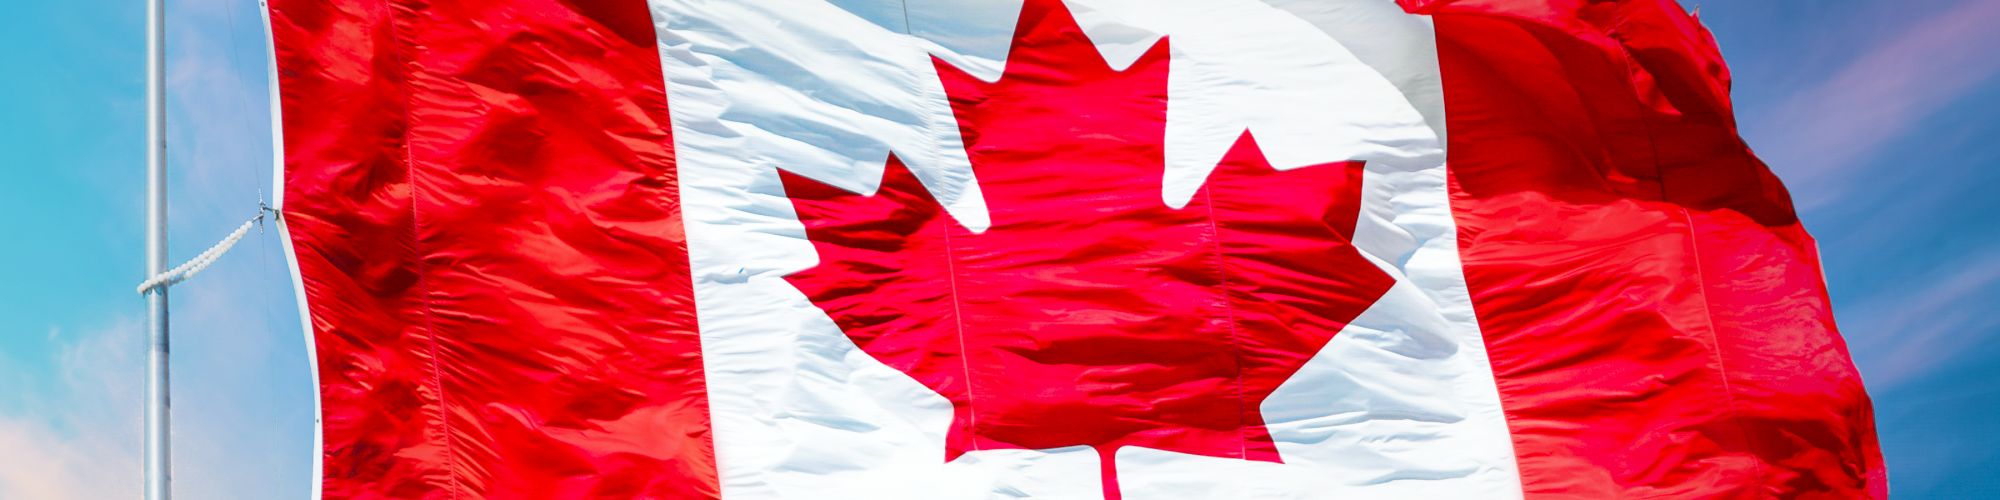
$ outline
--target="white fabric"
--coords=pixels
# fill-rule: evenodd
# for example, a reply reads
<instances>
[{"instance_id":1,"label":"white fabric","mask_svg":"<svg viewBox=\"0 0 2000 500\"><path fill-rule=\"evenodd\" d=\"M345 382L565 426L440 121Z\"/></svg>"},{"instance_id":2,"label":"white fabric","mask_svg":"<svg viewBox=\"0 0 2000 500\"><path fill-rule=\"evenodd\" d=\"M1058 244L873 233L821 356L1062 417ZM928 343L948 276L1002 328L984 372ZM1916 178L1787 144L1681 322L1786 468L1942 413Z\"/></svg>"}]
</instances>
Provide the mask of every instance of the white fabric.
<instances>
[{"instance_id":1,"label":"white fabric","mask_svg":"<svg viewBox=\"0 0 2000 500\"><path fill-rule=\"evenodd\" d=\"M951 407L945 399L860 351L827 317L781 277L816 264L816 255L778 181L779 167L864 194L877 188L887 154L900 156L955 217L974 229L986 227L986 212L931 58L936 57L983 78L999 77L1021 1L895 1L651 0L665 68L723 492L727 498L1098 498L1100 490L1096 453L1088 449L975 451L948 464L943 460ZM1519 497L1510 439L1459 266L1443 171L1442 110L1430 24L1384 0L1073 0L1068 4L1108 61L1121 68L1161 36L1170 38L1167 204L1183 205L1230 144L1247 128L1279 169L1350 159L1369 160L1356 245L1399 281L1396 287L1267 400L1262 410L1285 463L1250 462L1127 447L1117 457L1126 498Z\"/></svg>"}]
</instances>

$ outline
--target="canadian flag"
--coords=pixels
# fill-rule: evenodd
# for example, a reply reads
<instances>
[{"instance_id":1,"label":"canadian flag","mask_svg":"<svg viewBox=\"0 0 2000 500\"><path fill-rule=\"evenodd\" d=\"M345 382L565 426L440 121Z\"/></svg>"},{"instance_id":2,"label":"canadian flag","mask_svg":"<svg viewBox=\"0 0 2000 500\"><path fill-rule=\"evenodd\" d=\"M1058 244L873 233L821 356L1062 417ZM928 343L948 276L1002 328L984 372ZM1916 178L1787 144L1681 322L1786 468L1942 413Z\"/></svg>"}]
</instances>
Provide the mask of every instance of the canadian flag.
<instances>
[{"instance_id":1,"label":"canadian flag","mask_svg":"<svg viewBox=\"0 0 2000 500\"><path fill-rule=\"evenodd\" d=\"M1727 71L1707 31L1672 0L270 0L282 142L280 202L318 372L323 457L316 494L334 498L1104 498L1111 499L1884 497L1887 489L1868 397L1835 329L1814 248L1781 185L1735 133Z\"/></svg>"}]
</instances>

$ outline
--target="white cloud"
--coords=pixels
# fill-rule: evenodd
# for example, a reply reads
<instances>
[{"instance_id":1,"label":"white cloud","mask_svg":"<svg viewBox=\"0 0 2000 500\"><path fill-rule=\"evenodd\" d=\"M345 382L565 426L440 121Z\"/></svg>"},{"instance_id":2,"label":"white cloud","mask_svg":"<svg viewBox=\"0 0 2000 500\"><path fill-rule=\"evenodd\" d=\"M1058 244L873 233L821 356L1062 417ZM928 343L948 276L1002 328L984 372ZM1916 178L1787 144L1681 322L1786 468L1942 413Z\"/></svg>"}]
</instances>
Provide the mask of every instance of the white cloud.
<instances>
[{"instance_id":1,"label":"white cloud","mask_svg":"<svg viewBox=\"0 0 2000 500\"><path fill-rule=\"evenodd\" d=\"M258 232L196 280L174 288L174 490L183 498L220 499L295 498L310 490L313 390L288 283L274 233ZM100 327L77 321L0 335L47 336L46 351L19 353L39 362L16 367L0 361L0 395L10 404L0 411L0 500L124 499L140 497L144 363L143 322L127 315ZM255 0L192 0L168 6L169 136L170 261L191 257L254 212L260 191L268 200L271 174L263 31ZM96 302L134 307L142 299L131 294L128 282L104 293L124 293Z\"/></svg>"},{"instance_id":2,"label":"white cloud","mask_svg":"<svg viewBox=\"0 0 2000 500\"><path fill-rule=\"evenodd\" d=\"M143 385L138 322L121 319L108 328L88 332L62 345L50 387L54 392L48 397L30 401L26 410L16 414L0 414L0 498L46 500L136 498L140 491L140 438L142 422L139 402ZM63 330L51 328L52 336L60 337Z\"/></svg>"},{"instance_id":3,"label":"white cloud","mask_svg":"<svg viewBox=\"0 0 2000 500\"><path fill-rule=\"evenodd\" d=\"M174 288L174 487L178 496L205 499L299 498L308 495L316 452L312 447L314 386L277 234L267 228L255 232L202 275ZM256 211L258 201L271 199L272 157L265 42L259 3L254 0L190 0L170 5L168 66L172 171L169 175L172 260L184 259L209 246Z\"/></svg>"},{"instance_id":4,"label":"white cloud","mask_svg":"<svg viewBox=\"0 0 2000 500\"><path fill-rule=\"evenodd\" d=\"M2000 46L2000 31L1991 28L2000 21L2000 2L1971 0L1914 23L1903 30L1878 41L1818 85L1794 93L1755 126L1750 135L1769 138L1759 144L1760 152L1792 187L1800 206L1809 209L1831 205L1849 190L1873 185L1871 168L1903 165L1876 161L1893 142L1915 132L1924 121L2000 74L2000 58L1993 57L1993 47Z\"/></svg>"},{"instance_id":5,"label":"white cloud","mask_svg":"<svg viewBox=\"0 0 2000 500\"><path fill-rule=\"evenodd\" d=\"M1991 341L1991 337L1980 333L2000 328L2000 320L1993 315L1988 301L2000 288L2000 257L1967 262L1937 279L1910 288L1910 293L1883 294L1854 308L1848 316L1857 320L1843 323L1855 343L1851 350L1861 365L1873 369L1864 374L1870 386L1879 390L1896 387L1952 365L1966 355L1976 353L1980 345ZM1851 332L1868 332L1864 337Z\"/></svg>"}]
</instances>

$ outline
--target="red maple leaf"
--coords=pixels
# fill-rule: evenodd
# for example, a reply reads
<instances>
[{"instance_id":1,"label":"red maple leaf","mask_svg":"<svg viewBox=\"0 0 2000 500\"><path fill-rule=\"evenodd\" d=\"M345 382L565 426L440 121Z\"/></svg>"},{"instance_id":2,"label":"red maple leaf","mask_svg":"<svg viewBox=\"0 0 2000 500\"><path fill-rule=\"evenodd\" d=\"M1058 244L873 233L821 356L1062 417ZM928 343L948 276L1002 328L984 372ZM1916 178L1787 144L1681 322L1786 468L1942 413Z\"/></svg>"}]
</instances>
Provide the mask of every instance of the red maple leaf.
<instances>
[{"instance_id":1,"label":"red maple leaf","mask_svg":"<svg viewBox=\"0 0 2000 500\"><path fill-rule=\"evenodd\" d=\"M787 277L864 351L946 397L956 409L944 460L978 449L1044 449L1089 445L1100 453L1106 498L1119 498L1113 455L1123 445L1274 463L1281 461L1259 411L1263 400L1394 283L1363 256L1349 242L1358 216L1362 164L1348 161L1283 171L1272 169L1246 130L1186 208L1172 209L1162 201L1163 148L1169 52L1164 38L1124 71L1112 70L1058 0L1036 1L1026 4L1002 78L989 84L936 60L991 216L991 228L975 233L954 222L898 159L890 157L880 190L870 197L782 172L786 191L820 257L819 265Z\"/></svg>"}]
</instances>

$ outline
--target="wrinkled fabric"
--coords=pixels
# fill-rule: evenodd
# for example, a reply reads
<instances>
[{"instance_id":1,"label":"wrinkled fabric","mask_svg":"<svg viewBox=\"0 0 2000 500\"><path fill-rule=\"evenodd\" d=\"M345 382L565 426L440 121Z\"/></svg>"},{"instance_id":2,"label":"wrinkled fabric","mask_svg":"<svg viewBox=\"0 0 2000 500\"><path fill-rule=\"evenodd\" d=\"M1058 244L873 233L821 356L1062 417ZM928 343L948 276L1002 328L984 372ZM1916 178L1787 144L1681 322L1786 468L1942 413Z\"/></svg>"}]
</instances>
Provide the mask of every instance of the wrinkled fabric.
<instances>
[{"instance_id":1,"label":"wrinkled fabric","mask_svg":"<svg viewBox=\"0 0 2000 500\"><path fill-rule=\"evenodd\" d=\"M270 5L283 136L281 208L314 349L322 419L320 487L328 498L1597 498L1882 497L1887 488L1867 397L1835 329L1814 250L1781 185L1736 135L1721 56L1702 27L1670 0L1087 0L798 2L787 0L274 0Z\"/></svg>"},{"instance_id":2,"label":"wrinkled fabric","mask_svg":"<svg viewBox=\"0 0 2000 500\"><path fill-rule=\"evenodd\" d=\"M707 411L657 51L643 3L620 1L395 1L277 1L270 3L283 122L284 218L303 286L318 370L323 439L322 492L328 498L707 498L717 494Z\"/></svg>"},{"instance_id":3,"label":"wrinkled fabric","mask_svg":"<svg viewBox=\"0 0 2000 500\"><path fill-rule=\"evenodd\" d=\"M1729 74L1708 31L1671 0L1606 2L1405 0L1406 7L1436 19L1445 102L1453 202L1466 275L1509 419L1524 489L1531 497L1701 497L1854 498L1886 496L1886 482L1869 399L1834 324L1814 242L1802 228L1782 185L1738 136L1729 98Z\"/></svg>"},{"instance_id":4,"label":"wrinkled fabric","mask_svg":"<svg viewBox=\"0 0 2000 500\"><path fill-rule=\"evenodd\" d=\"M1430 26L1388 2L1039 0L1019 3L944 1L817 3L782 0L654 1L673 115L720 473L726 495L748 498L1088 498L1100 490L1133 498L1478 497L1519 490L1506 425L1459 274L1445 185L1442 142L1411 94L1437 103Z\"/></svg>"},{"instance_id":5,"label":"wrinkled fabric","mask_svg":"<svg viewBox=\"0 0 2000 500\"><path fill-rule=\"evenodd\" d=\"M829 314L859 348L949 399L955 408L944 459L983 449L1090 447L1099 453L1105 499L1121 498L1115 456L1125 446L1247 460L1282 462L1260 410L1264 400L1395 283L1350 244L1360 203L1363 165L1354 161L1275 171L1247 133L1184 207L1170 207L1162 200L1169 41L1158 42L1123 71L1109 68L1065 8L1054 2L1030 2L1024 9L1005 75L989 84L948 65L938 68L968 142L972 167L988 204L991 226L977 232L954 223L901 162L890 158L881 189L865 196L785 173L785 187L822 262L786 278Z\"/></svg>"}]
</instances>

